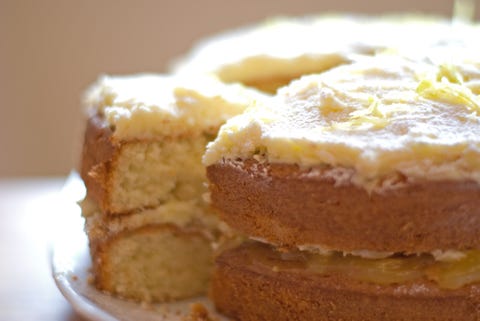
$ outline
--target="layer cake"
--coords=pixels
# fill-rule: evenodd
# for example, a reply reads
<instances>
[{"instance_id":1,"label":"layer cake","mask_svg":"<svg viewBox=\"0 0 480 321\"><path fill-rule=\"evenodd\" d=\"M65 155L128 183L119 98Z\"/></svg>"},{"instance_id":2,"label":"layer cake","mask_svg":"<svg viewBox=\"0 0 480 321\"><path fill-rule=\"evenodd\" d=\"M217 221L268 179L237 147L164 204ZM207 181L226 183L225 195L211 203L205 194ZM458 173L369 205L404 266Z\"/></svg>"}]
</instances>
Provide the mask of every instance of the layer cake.
<instances>
[{"instance_id":1,"label":"layer cake","mask_svg":"<svg viewBox=\"0 0 480 321\"><path fill-rule=\"evenodd\" d=\"M468 55L459 54L453 61L441 46L420 57L406 54L386 53L360 59L353 63L336 67L321 74L305 76L280 89L275 97L247 110L241 115L230 119L221 129L215 141L209 144L204 158L213 205L226 223L255 241L221 254L216 261L211 295L219 310L236 319L245 320L475 320L480 318L480 152L480 66L473 47Z\"/></svg>"},{"instance_id":2,"label":"layer cake","mask_svg":"<svg viewBox=\"0 0 480 321\"><path fill-rule=\"evenodd\" d=\"M220 125L227 119L240 112L252 101L261 97L261 93L246 89L239 85L226 85L209 76L185 79L180 77L144 74L130 76L102 77L88 92L86 101L89 117L83 152L81 174L87 188L87 196L82 205L90 244L95 283L98 288L122 297L149 302L177 299L202 294L206 289L211 269L213 250L223 238L228 237L228 229L220 223L203 199L205 175L201 160L206 143L214 137Z\"/></svg>"}]
</instances>

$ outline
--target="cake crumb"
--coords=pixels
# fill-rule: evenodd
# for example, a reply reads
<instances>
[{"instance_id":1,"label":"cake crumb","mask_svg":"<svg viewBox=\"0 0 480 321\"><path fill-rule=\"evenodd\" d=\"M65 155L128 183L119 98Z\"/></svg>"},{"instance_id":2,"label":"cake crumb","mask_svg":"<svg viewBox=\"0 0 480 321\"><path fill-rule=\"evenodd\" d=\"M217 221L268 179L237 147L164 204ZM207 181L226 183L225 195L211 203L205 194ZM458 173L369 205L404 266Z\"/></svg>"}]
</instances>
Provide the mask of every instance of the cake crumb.
<instances>
[{"instance_id":1,"label":"cake crumb","mask_svg":"<svg viewBox=\"0 0 480 321\"><path fill-rule=\"evenodd\" d=\"M199 303L194 303L190 305L190 313L186 316L182 318L182 321L218 321L218 319L214 317L210 316L209 312L205 306L203 304Z\"/></svg>"}]
</instances>

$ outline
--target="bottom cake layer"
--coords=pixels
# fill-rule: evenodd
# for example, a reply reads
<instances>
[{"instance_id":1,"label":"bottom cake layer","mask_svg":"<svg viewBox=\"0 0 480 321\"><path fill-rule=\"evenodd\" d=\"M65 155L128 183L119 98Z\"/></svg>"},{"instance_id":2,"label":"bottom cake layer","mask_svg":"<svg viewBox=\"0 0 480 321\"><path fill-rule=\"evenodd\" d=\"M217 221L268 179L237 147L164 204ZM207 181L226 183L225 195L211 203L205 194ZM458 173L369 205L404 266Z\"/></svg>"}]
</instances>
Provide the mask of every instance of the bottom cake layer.
<instances>
[{"instance_id":1,"label":"bottom cake layer","mask_svg":"<svg viewBox=\"0 0 480 321\"><path fill-rule=\"evenodd\" d=\"M256 242L250 242L223 253L217 258L211 285L211 297L219 311L232 318L243 321L278 320L360 321L369 320L396 321L427 321L480 320L480 286L476 284L469 285L453 290L440 288L433 282L425 279L389 284L378 284L356 280L341 273L316 273L310 269L305 269L305 258L300 254L281 253L269 246Z\"/></svg>"},{"instance_id":2,"label":"bottom cake layer","mask_svg":"<svg viewBox=\"0 0 480 321\"><path fill-rule=\"evenodd\" d=\"M94 240L90 238L90 245L93 264L93 274L96 287L120 297L146 302L153 302L166 301L190 297L205 293L210 278L213 254L211 241L200 232L190 229L181 228L172 224L155 224L121 232L107 238Z\"/></svg>"}]
</instances>

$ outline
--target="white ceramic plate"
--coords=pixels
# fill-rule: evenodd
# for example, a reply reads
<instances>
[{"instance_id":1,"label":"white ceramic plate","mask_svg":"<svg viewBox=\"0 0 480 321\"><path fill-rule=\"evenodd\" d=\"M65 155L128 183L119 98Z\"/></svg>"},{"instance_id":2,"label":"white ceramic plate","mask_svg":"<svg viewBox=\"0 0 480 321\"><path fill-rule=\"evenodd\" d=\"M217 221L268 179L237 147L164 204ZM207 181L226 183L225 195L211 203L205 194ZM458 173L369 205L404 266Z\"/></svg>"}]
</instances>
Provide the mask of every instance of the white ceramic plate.
<instances>
[{"instance_id":1,"label":"white ceramic plate","mask_svg":"<svg viewBox=\"0 0 480 321\"><path fill-rule=\"evenodd\" d=\"M100 321L125 320L145 321L149 320L162 321L180 321L188 314L192 303L201 303L210 311L210 315L216 317L221 321L228 320L215 313L211 303L205 296L185 301L165 304L143 305L133 302L118 299L97 290L89 283L89 270L91 263L89 254L87 238L83 230L84 221L80 214L80 209L76 202L84 197L85 190L84 186L77 173L72 173L67 180L59 198L56 219L58 226L56 235L52 236L52 242L50 252L51 263L53 276L58 287L65 297L79 314L91 320Z\"/></svg>"}]
</instances>

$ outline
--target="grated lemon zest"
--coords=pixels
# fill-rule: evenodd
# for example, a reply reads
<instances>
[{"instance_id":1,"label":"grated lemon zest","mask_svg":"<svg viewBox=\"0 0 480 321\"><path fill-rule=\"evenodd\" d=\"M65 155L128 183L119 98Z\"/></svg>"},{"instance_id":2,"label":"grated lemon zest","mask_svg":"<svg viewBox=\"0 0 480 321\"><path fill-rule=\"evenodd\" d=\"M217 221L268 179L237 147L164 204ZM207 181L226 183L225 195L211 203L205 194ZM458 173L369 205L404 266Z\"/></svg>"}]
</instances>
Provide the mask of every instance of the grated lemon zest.
<instances>
[{"instance_id":1,"label":"grated lemon zest","mask_svg":"<svg viewBox=\"0 0 480 321\"><path fill-rule=\"evenodd\" d=\"M380 103L378 99L372 96L368 98L370 103L368 108L358 110L354 111L349 114L350 118L348 121L342 122L336 122L331 125L332 129L346 130L357 129L381 129L387 126L389 122L384 113L379 108Z\"/></svg>"},{"instance_id":2,"label":"grated lemon zest","mask_svg":"<svg viewBox=\"0 0 480 321\"><path fill-rule=\"evenodd\" d=\"M452 104L464 106L464 107L480 116L480 100L478 96L474 94L468 87L455 83L449 82L445 76L441 81L434 81L426 79L420 81L419 85L417 87L416 92L421 96L427 99Z\"/></svg>"}]
</instances>

